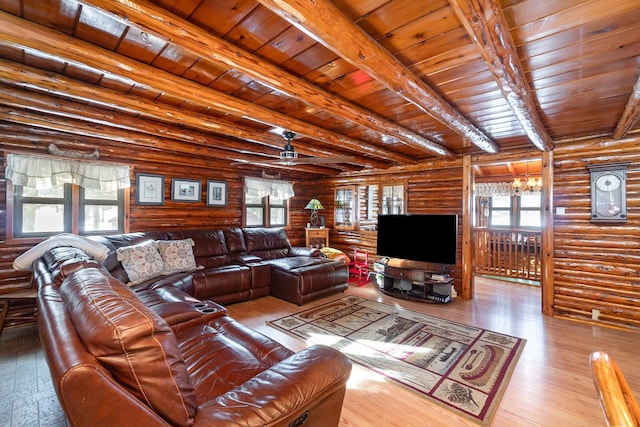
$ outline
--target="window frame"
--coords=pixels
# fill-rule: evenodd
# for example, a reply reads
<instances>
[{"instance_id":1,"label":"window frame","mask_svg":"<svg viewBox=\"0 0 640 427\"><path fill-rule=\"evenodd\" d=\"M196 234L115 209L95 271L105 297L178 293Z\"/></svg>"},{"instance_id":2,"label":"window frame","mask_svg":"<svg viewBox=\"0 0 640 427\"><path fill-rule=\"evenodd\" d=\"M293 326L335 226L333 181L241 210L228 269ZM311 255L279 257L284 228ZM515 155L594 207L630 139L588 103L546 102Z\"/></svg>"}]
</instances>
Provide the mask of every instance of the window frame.
<instances>
[{"instance_id":1,"label":"window frame","mask_svg":"<svg viewBox=\"0 0 640 427\"><path fill-rule=\"evenodd\" d=\"M79 234L84 235L95 235L118 234L123 232L126 213L124 210L124 189L117 190L117 196L116 200L100 199L89 199L85 197L86 190L81 186L79 189L78 208L78 224ZM88 206L115 206L122 211L122 214L118 216L118 225L116 230L109 230L87 231L85 228L85 222L86 218L85 209Z\"/></svg>"},{"instance_id":2,"label":"window frame","mask_svg":"<svg viewBox=\"0 0 640 427\"><path fill-rule=\"evenodd\" d=\"M542 229L542 195L538 192L539 202L539 206L534 208L535 207L522 207L522 201L521 194L517 196L517 211L516 219L518 228L537 229ZM540 226L525 226L521 224L522 211L533 212L539 212Z\"/></svg>"},{"instance_id":3,"label":"window frame","mask_svg":"<svg viewBox=\"0 0 640 427\"><path fill-rule=\"evenodd\" d=\"M539 207L522 207L522 203L521 194L517 194L515 195L509 196L510 206L502 208L502 207L494 208L494 196L490 196L488 207L489 211L488 226L496 228L523 228L535 230L542 229L542 204L541 193L540 196L540 202ZM521 211L536 212L536 211L540 214L541 226L525 226L521 225ZM509 211L510 225L493 225L491 220L493 217L493 211Z\"/></svg>"},{"instance_id":4,"label":"window frame","mask_svg":"<svg viewBox=\"0 0 640 427\"><path fill-rule=\"evenodd\" d=\"M396 192L395 190L402 186L401 191L399 191L401 198L401 203L400 210L399 214L405 214L407 213L407 182L393 182L388 184L380 184L379 191L379 215L385 215L398 214L398 213L393 212L394 203ZM386 188L391 188L391 212L385 212L385 207L389 207L388 206L384 193Z\"/></svg>"},{"instance_id":5,"label":"window frame","mask_svg":"<svg viewBox=\"0 0 640 427\"><path fill-rule=\"evenodd\" d=\"M290 222L290 212L289 199L283 199L283 204L271 203L270 196L262 196L260 204L251 203L247 203L246 191L243 191L243 215L242 219L243 227L250 228L279 228L288 226ZM262 225L247 225L247 214L249 208L259 208L262 212ZM284 208L284 224L271 224L271 207Z\"/></svg>"},{"instance_id":6,"label":"window frame","mask_svg":"<svg viewBox=\"0 0 640 427\"><path fill-rule=\"evenodd\" d=\"M489 198L489 215L488 224L490 227L503 228L514 228L514 214L513 210L515 205L513 200L515 196L509 196L509 207L494 207L494 195ZM498 211L503 212L505 211L509 213L509 225L494 225L492 220L494 211Z\"/></svg>"},{"instance_id":7,"label":"window frame","mask_svg":"<svg viewBox=\"0 0 640 427\"><path fill-rule=\"evenodd\" d=\"M70 214L65 218L71 222L67 232L67 227L65 223L65 232L80 235L105 235L123 233L129 233L130 191L130 187L120 189L121 196L122 214L120 218L122 222L122 231L110 231L85 233L80 231L80 186L76 184L64 184L69 187L70 195ZM11 181L7 180L6 191L6 242L36 243L53 235L59 234L59 232L32 234L34 233L17 233L17 224L22 225L22 217L16 218L18 205L22 206L22 204L16 200L16 187ZM50 201L51 199L45 197L45 200Z\"/></svg>"}]
</instances>

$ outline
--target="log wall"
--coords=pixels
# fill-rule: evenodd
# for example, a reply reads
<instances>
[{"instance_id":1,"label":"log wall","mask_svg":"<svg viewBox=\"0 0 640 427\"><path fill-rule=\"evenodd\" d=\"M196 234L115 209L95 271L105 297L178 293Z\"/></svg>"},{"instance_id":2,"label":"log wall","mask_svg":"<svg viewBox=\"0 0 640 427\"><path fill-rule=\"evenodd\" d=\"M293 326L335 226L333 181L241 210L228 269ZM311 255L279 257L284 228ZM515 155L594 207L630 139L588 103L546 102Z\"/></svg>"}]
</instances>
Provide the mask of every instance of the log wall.
<instances>
[{"instance_id":1,"label":"log wall","mask_svg":"<svg viewBox=\"0 0 640 427\"><path fill-rule=\"evenodd\" d=\"M406 184L406 211L411 214L460 214L459 222L457 266L450 271L455 280L456 291L460 293L461 283L462 223L462 159L454 161L444 161L424 162L417 166L395 167L384 171L343 174L339 177L323 180L317 196L326 209L319 214L325 216L327 226L331 228L330 239L331 246L351 255L355 248L367 250L370 255L369 260L371 264L378 260L376 256L377 233L375 227L380 198L381 185ZM332 212L335 204L333 191L336 186L356 185L358 194L358 226L353 230L335 230ZM372 219L367 219L368 186L375 186L372 194L374 198Z\"/></svg>"},{"instance_id":2,"label":"log wall","mask_svg":"<svg viewBox=\"0 0 640 427\"><path fill-rule=\"evenodd\" d=\"M640 329L640 137L619 141L608 139L594 139L557 145L554 151L554 192L553 196L554 208L566 207L566 215L554 215L554 315L590 321L593 309L600 310L600 323ZM590 218L590 176L586 164L604 164L623 161L630 162L627 172L627 198L628 222L621 224L591 223Z\"/></svg>"},{"instance_id":3,"label":"log wall","mask_svg":"<svg viewBox=\"0 0 640 427\"><path fill-rule=\"evenodd\" d=\"M566 215L553 215L554 234L553 271L553 315L591 321L592 309L600 310L600 323L640 329L640 290L638 261L640 257L640 136L620 141L601 139L559 143L553 154L553 207L565 207ZM204 161L197 154L179 153L163 150L143 150L115 141L100 141L75 138L65 144L54 135L33 131L20 138L20 132L12 132L12 138L3 142L1 155L11 151L26 151L42 155L52 138L68 149L87 149L99 145L105 161L126 163L132 165L132 179L137 171L165 175L165 206L139 206L135 204L135 184L131 191L130 231L141 231L184 228L241 226L243 176L260 176L261 170L234 171L225 161ZM296 195L291 201L290 220L287 230L293 245L304 245L304 228L309 219L309 212L303 208L311 197L317 196L326 208L320 212L330 229L330 245L350 254L357 246L375 254L376 246L375 216L379 207L373 204L373 218L367 219L367 187L372 186L375 200L379 199L379 184L407 183L407 211L414 214L433 213L462 213L462 160L447 161L443 160L379 171L345 173L337 177L311 180L295 174L294 170L281 178L293 181ZM629 161L627 191L628 223L615 225L590 223L590 179L586 164ZM0 172L0 292L28 286L29 275L14 271L11 266L13 259L33 245L6 241L6 184L3 163ZM361 226L349 231L336 231L333 226L334 188L341 185L356 185L359 193L358 215ZM171 202L170 191L172 177L202 180L203 197L200 203ZM228 205L224 208L207 207L205 201L206 179L225 180L228 184ZM462 241L458 241L458 264L453 270L456 289L460 294ZM509 159L511 154L502 154L494 157Z\"/></svg>"},{"instance_id":4,"label":"log wall","mask_svg":"<svg viewBox=\"0 0 640 427\"><path fill-rule=\"evenodd\" d=\"M36 244L32 242L7 241L6 205L7 182L4 175L5 170L4 159L7 152L18 152L44 155L52 137L58 137L55 141L66 149L89 151L96 147L100 148L102 161L114 163L124 163L131 166L131 178L129 232L159 230L215 228L242 226L242 193L245 176L260 177L262 170L252 170L240 171L232 169L224 160L205 162L200 158L182 153L166 153L153 150L141 150L113 141L91 140L75 138L71 142L66 136L47 133L46 137L39 132L26 133L23 140L13 137L9 144L5 138L0 153L0 256L0 294L28 287L30 275L12 269L13 259ZM280 179L294 181L294 190L299 194L290 199L290 223L286 228L292 244L304 246L304 227L309 218L303 206L308 202L309 184L294 175L286 177L283 173ZM165 202L163 206L136 206L136 190L135 179L136 173L147 173L165 175ZM196 179L201 181L202 195L200 202L171 202L171 178ZM208 179L227 181L228 202L226 207L206 207L206 183Z\"/></svg>"}]
</instances>

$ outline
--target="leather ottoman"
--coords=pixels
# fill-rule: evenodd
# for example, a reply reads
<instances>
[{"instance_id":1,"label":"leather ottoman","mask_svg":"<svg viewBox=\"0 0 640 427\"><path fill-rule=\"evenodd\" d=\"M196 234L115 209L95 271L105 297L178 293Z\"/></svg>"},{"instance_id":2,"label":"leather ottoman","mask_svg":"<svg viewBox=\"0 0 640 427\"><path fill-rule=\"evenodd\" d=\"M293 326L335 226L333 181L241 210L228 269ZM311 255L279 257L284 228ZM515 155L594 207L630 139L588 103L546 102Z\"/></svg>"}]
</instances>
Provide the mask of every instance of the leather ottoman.
<instances>
[{"instance_id":1,"label":"leather ottoman","mask_svg":"<svg viewBox=\"0 0 640 427\"><path fill-rule=\"evenodd\" d=\"M301 305L313 300L334 294L346 290L348 286L348 268L344 262L331 260L325 258L289 257L263 261L272 266L271 275L271 295L275 296L290 302Z\"/></svg>"}]
</instances>

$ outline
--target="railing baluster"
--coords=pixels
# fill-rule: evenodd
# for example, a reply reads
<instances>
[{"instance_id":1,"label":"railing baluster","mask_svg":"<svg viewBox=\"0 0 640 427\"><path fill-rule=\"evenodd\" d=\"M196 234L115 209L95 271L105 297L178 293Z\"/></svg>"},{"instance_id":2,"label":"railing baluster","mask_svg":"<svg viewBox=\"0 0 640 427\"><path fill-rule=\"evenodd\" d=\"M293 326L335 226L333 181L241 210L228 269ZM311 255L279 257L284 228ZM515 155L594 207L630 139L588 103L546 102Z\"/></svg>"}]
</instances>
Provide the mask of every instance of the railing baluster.
<instances>
[{"instance_id":1,"label":"railing baluster","mask_svg":"<svg viewBox=\"0 0 640 427\"><path fill-rule=\"evenodd\" d=\"M500 229L483 227L474 229L475 253L475 273L490 274L501 276L533 280L540 280L540 242L541 232L537 231L517 229Z\"/></svg>"}]
</instances>

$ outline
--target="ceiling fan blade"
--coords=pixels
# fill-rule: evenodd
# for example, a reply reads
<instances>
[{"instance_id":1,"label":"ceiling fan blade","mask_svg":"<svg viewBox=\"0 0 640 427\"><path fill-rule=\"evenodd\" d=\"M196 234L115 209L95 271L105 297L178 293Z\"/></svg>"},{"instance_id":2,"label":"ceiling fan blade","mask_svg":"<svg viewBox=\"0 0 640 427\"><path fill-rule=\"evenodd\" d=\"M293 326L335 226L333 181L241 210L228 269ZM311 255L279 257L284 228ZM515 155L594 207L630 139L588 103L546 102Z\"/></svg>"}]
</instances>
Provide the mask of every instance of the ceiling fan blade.
<instances>
[{"instance_id":1,"label":"ceiling fan blade","mask_svg":"<svg viewBox=\"0 0 640 427\"><path fill-rule=\"evenodd\" d=\"M298 158L294 160L276 160L271 163L280 164L294 165L297 164L328 164L349 163L355 161L355 157L349 156L344 156L340 157L312 157Z\"/></svg>"}]
</instances>

